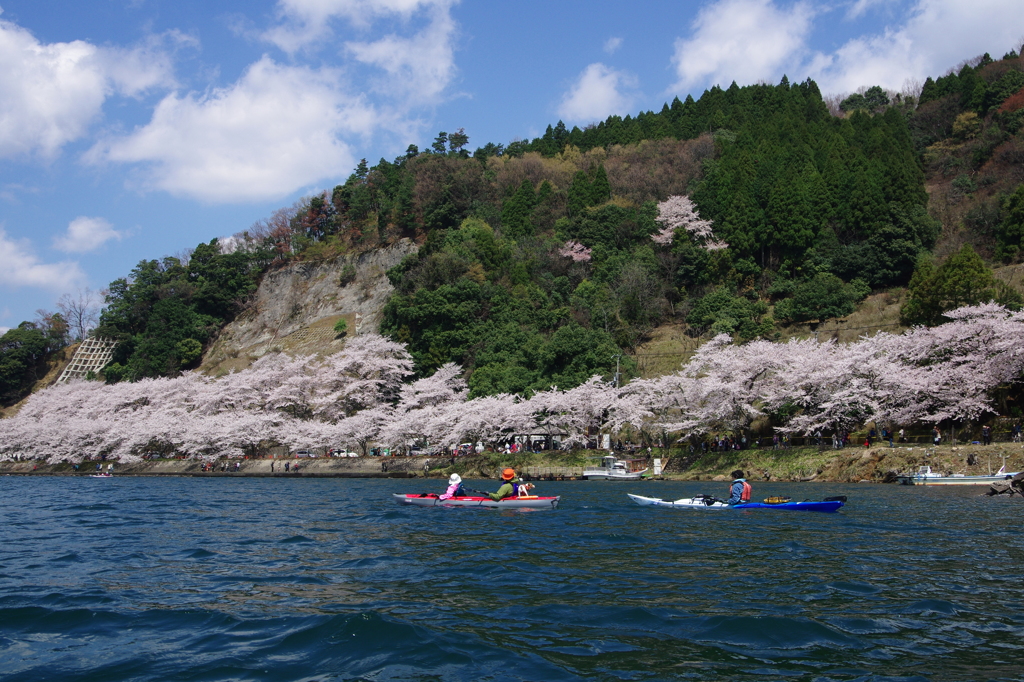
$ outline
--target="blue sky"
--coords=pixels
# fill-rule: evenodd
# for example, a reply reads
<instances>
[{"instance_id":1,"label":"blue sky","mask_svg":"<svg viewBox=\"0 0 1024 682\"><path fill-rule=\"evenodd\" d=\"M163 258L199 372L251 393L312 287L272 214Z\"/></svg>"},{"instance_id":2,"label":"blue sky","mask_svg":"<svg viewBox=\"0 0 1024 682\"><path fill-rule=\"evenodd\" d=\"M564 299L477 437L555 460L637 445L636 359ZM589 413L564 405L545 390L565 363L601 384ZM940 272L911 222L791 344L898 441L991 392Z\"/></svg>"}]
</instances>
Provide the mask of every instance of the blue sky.
<instances>
[{"instance_id":1,"label":"blue sky","mask_svg":"<svg viewBox=\"0 0 1024 682\"><path fill-rule=\"evenodd\" d=\"M852 0L788 2L780 0L641 1L349 0L93 0L89 1L0 0L0 330L34 318L37 308L52 310L60 295L101 289L142 260L172 255L199 242L235 233L304 196L344 181L360 158L395 158L411 144L427 147L438 131L465 128L471 147L536 136L558 120L582 126L614 114L636 113L714 85L814 78L824 93L843 94L874 83L900 92L987 50L998 58L1024 40L1024 13L1019 0Z\"/></svg>"}]
</instances>

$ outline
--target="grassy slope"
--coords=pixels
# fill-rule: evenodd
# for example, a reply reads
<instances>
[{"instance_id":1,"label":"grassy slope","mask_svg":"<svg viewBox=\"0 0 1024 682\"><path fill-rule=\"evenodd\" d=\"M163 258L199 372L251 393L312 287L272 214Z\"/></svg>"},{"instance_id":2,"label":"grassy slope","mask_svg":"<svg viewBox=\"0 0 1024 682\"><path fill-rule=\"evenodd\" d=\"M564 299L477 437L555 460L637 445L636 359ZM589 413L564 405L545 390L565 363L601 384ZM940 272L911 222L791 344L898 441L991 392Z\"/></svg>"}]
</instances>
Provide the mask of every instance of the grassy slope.
<instances>
[{"instance_id":1,"label":"grassy slope","mask_svg":"<svg viewBox=\"0 0 1024 682\"><path fill-rule=\"evenodd\" d=\"M55 353L53 357L48 361L45 375L34 384L28 396L18 402L6 407L0 406L0 418L7 418L15 415L30 397L35 393L53 384L72 358L79 344L75 343Z\"/></svg>"}]
</instances>

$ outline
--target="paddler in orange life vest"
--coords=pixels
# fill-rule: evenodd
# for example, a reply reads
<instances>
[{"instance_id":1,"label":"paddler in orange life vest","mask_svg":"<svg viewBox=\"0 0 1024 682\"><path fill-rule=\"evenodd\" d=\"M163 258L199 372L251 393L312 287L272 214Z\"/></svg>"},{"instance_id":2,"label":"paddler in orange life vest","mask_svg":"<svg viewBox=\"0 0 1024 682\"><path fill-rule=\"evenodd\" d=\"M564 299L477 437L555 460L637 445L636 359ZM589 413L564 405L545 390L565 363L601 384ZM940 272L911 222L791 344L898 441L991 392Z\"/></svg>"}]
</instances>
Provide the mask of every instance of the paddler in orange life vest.
<instances>
[{"instance_id":1,"label":"paddler in orange life vest","mask_svg":"<svg viewBox=\"0 0 1024 682\"><path fill-rule=\"evenodd\" d=\"M497 501L510 497L516 494L516 489L513 482L516 476L513 468L505 468L501 476L503 483L495 493L488 493L490 499Z\"/></svg>"},{"instance_id":2,"label":"paddler in orange life vest","mask_svg":"<svg viewBox=\"0 0 1024 682\"><path fill-rule=\"evenodd\" d=\"M732 481L730 496L726 502L731 505L750 502L752 493L752 486L744 479L744 472L741 470L736 470L731 473L734 480Z\"/></svg>"}]
</instances>

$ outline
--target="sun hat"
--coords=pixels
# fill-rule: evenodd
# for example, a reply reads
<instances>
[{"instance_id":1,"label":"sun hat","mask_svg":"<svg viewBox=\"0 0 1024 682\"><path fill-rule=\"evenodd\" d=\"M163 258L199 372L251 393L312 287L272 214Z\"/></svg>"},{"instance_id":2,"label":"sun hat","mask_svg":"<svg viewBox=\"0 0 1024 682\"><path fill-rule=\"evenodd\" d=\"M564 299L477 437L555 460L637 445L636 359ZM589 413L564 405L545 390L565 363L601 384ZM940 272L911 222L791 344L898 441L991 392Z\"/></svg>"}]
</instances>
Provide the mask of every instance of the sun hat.
<instances>
[{"instance_id":1,"label":"sun hat","mask_svg":"<svg viewBox=\"0 0 1024 682\"><path fill-rule=\"evenodd\" d=\"M462 481L461 477L457 473L453 473L449 478L448 485L455 485L461 483Z\"/></svg>"},{"instance_id":2,"label":"sun hat","mask_svg":"<svg viewBox=\"0 0 1024 682\"><path fill-rule=\"evenodd\" d=\"M507 468L503 470L501 477L504 480L509 481L515 478L515 470L511 468Z\"/></svg>"}]
</instances>

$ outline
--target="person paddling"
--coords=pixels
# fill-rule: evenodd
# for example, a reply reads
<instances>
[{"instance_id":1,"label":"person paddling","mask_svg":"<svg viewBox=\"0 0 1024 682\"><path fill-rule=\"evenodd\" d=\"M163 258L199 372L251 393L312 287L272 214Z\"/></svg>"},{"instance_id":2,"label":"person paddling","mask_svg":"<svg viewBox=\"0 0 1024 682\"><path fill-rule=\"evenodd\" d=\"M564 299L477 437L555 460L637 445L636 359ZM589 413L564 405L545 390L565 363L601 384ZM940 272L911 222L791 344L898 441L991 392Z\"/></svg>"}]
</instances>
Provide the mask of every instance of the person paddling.
<instances>
[{"instance_id":1,"label":"person paddling","mask_svg":"<svg viewBox=\"0 0 1024 682\"><path fill-rule=\"evenodd\" d=\"M749 502L751 500L752 490L751 486L744 477L744 472L741 470L736 470L731 473L733 479L730 496L726 502L731 505Z\"/></svg>"},{"instance_id":2,"label":"person paddling","mask_svg":"<svg viewBox=\"0 0 1024 682\"><path fill-rule=\"evenodd\" d=\"M448 481L448 487L445 493L438 497L439 500L445 500L450 499L453 497L460 497L465 496L465 492L462 486L462 478L456 473L452 473Z\"/></svg>"},{"instance_id":3,"label":"person paddling","mask_svg":"<svg viewBox=\"0 0 1024 682\"><path fill-rule=\"evenodd\" d=\"M515 471L511 468L505 468L501 476L503 483L495 493L489 493L488 495L493 501L498 501L515 495L515 487L512 482L515 478Z\"/></svg>"}]
</instances>

